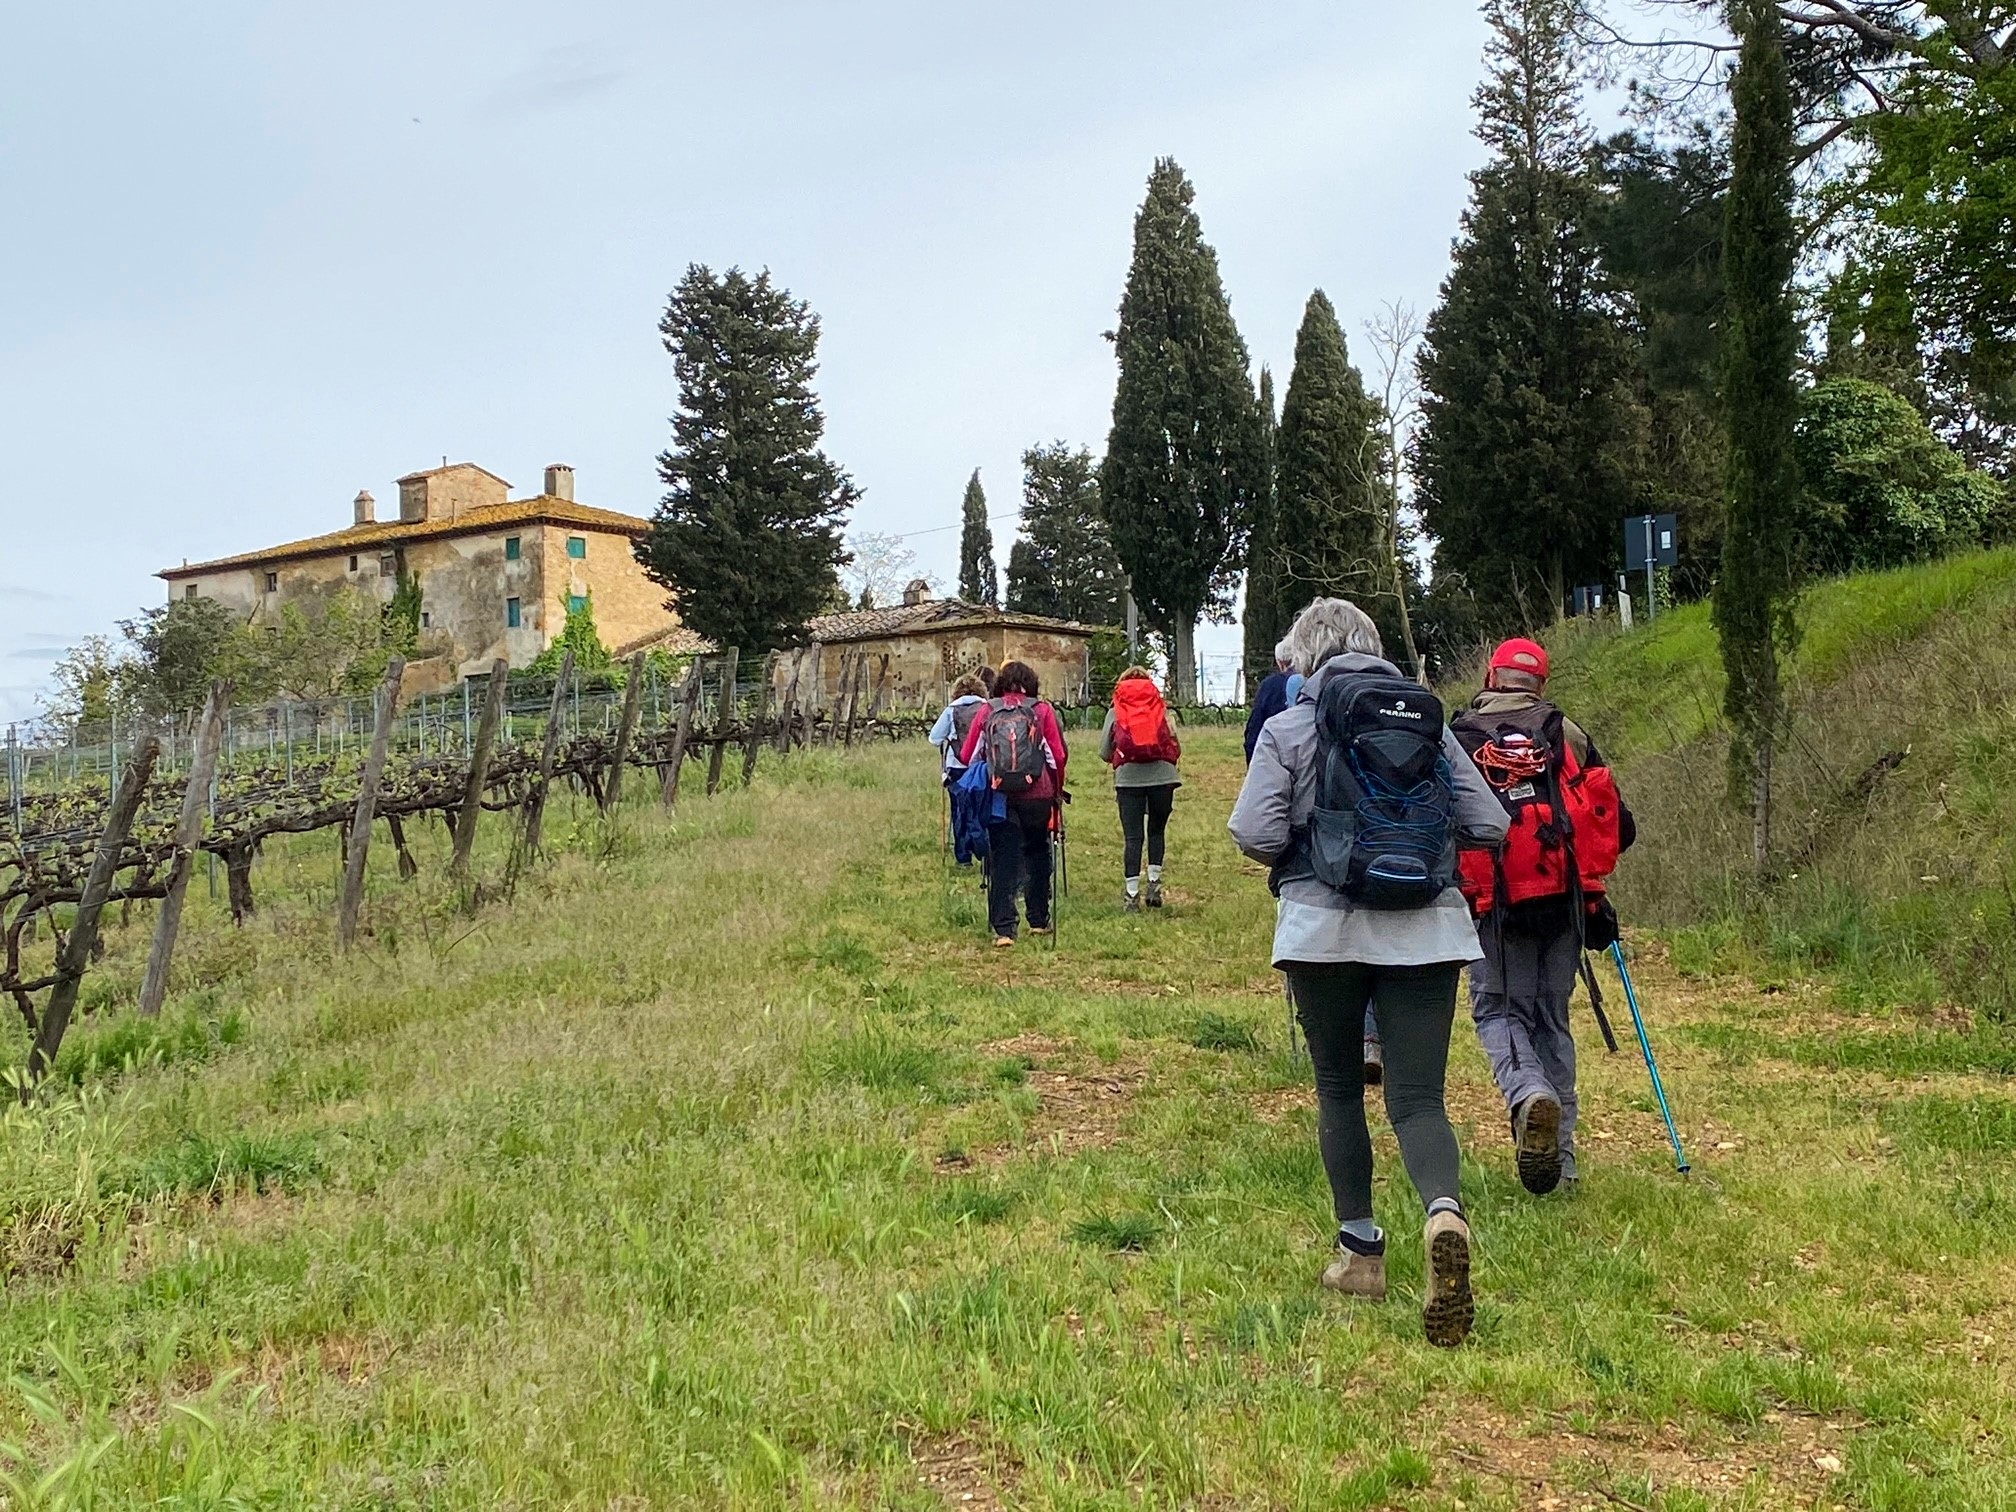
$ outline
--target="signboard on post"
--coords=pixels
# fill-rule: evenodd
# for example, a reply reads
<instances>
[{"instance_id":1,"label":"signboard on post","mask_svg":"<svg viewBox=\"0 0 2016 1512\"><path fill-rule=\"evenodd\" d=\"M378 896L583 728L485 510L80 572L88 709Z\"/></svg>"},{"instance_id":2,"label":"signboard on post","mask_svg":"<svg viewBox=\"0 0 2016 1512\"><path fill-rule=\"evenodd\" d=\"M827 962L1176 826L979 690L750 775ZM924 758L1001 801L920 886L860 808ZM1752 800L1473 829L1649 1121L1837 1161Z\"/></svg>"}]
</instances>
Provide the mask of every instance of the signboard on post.
<instances>
[{"instance_id":1,"label":"signboard on post","mask_svg":"<svg viewBox=\"0 0 2016 1512\"><path fill-rule=\"evenodd\" d=\"M1648 593L1648 622L1656 618L1656 568L1677 566L1677 516L1669 513L1626 518L1624 522L1624 561L1627 572L1641 570L1646 573Z\"/></svg>"}]
</instances>

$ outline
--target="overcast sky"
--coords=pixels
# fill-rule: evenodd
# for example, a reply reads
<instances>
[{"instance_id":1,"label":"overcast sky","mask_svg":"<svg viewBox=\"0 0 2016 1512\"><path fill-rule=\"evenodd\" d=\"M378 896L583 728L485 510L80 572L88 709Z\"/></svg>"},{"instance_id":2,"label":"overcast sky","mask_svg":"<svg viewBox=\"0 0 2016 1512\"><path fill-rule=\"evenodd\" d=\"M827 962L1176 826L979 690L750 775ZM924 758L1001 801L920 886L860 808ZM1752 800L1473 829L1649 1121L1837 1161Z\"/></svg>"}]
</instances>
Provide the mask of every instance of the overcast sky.
<instances>
[{"instance_id":1,"label":"overcast sky","mask_svg":"<svg viewBox=\"0 0 2016 1512\"><path fill-rule=\"evenodd\" d=\"M391 500L399 473L469 459L536 493L544 463L572 462L584 502L649 515L676 389L655 325L688 262L768 268L824 317L821 379L830 451L864 490L857 528L909 532L955 523L965 477L979 466L994 513L1016 508L1021 449L1054 438L1103 447L1115 373L1109 343L1145 178L1156 155L1173 154L1190 173L1241 331L1284 388L1302 303L1316 285L1330 292L1360 358L1360 323L1389 298L1432 306L1480 147L1469 134L1483 30L1470 0L1051 3L994 7L877 1L708 4L625 1L126 4L10 6L4 28L10 79L1 94L0 409L8 551L0 564L0 718L25 715L60 649L163 597L158 568L343 527L359 487ZM913 537L924 569L954 580L957 532ZM1236 630L1200 636L1204 653L1236 651Z\"/></svg>"}]
</instances>

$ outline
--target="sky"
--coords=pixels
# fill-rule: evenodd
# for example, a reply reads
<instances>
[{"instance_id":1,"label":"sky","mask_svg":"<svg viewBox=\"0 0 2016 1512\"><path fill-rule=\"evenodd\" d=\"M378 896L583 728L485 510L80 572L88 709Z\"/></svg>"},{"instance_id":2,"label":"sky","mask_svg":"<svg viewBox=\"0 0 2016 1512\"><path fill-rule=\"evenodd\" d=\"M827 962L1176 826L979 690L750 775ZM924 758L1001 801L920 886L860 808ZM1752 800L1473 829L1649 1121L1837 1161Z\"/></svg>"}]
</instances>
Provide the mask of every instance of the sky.
<instances>
[{"instance_id":1,"label":"sky","mask_svg":"<svg viewBox=\"0 0 2016 1512\"><path fill-rule=\"evenodd\" d=\"M13 66L1 99L0 424L7 551L0 561L0 721L29 715L61 650L164 598L158 569L345 527L360 487L389 502L398 475L449 460L478 462L534 494L545 463L572 463L583 502L648 516L677 393L656 324L687 264L765 268L819 313L827 449L863 490L856 529L907 533L924 571L955 583L959 499L979 467L1005 566L1025 447L1056 439L1103 448L1116 373L1110 344L1138 207L1154 158L1172 154L1189 173L1241 332L1285 392L1297 323L1312 288L1329 292L1362 366L1362 323L1390 299L1432 308L1481 147L1469 130L1484 33L1472 1L1120 0L990 7L938 3L632 0L362 0L322 7L226 0L176 7L119 0L90 6L14 6L0 25ZM1207 626L1198 639L1207 677L1228 681L1238 630Z\"/></svg>"}]
</instances>

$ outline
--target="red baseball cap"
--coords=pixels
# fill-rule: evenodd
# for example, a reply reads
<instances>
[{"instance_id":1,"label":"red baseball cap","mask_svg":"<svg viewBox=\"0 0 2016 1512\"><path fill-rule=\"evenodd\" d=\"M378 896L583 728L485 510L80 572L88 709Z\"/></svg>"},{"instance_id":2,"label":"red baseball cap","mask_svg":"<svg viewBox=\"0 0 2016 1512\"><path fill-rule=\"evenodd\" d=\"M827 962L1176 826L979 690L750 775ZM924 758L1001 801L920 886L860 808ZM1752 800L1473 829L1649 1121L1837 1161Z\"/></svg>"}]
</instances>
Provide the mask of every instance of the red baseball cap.
<instances>
[{"instance_id":1,"label":"red baseball cap","mask_svg":"<svg viewBox=\"0 0 2016 1512\"><path fill-rule=\"evenodd\" d=\"M1549 676L1549 659L1546 649L1530 639L1514 638L1502 642L1492 653L1489 664L1491 670L1515 670L1544 679Z\"/></svg>"}]
</instances>

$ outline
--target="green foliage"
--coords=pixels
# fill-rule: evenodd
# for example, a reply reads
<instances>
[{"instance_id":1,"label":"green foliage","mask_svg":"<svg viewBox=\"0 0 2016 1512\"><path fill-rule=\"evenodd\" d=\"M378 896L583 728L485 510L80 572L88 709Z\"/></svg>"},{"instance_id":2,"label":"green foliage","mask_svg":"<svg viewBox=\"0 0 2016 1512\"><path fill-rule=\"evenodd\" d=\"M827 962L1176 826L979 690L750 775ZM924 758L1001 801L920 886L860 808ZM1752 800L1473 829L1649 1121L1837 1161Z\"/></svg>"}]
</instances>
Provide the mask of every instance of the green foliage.
<instances>
[{"instance_id":1,"label":"green foliage","mask_svg":"<svg viewBox=\"0 0 2016 1512\"><path fill-rule=\"evenodd\" d=\"M1021 536L1011 548L1007 605L1012 610L1061 618L1098 626L1114 626L1124 618L1121 569L1101 507L1097 465L1087 449L1058 442L1025 450Z\"/></svg>"},{"instance_id":2,"label":"green foliage","mask_svg":"<svg viewBox=\"0 0 2016 1512\"><path fill-rule=\"evenodd\" d=\"M51 687L40 698L42 713L57 725L100 724L132 716L136 693L133 664L108 636L89 636L61 656L50 670Z\"/></svg>"},{"instance_id":3,"label":"green foliage","mask_svg":"<svg viewBox=\"0 0 2016 1512\"><path fill-rule=\"evenodd\" d=\"M1260 480L1252 506L1242 613L1243 661L1248 687L1255 687L1275 670L1274 649L1287 629L1275 565L1278 495L1278 421L1273 379L1268 366L1261 365L1257 397L1260 431Z\"/></svg>"},{"instance_id":4,"label":"green foliage","mask_svg":"<svg viewBox=\"0 0 2016 1512\"><path fill-rule=\"evenodd\" d=\"M1258 1036L1248 1023L1214 1012L1210 1012L1200 1016L1190 1038L1191 1044L1201 1049L1224 1051L1257 1051L1260 1047Z\"/></svg>"},{"instance_id":5,"label":"green foliage","mask_svg":"<svg viewBox=\"0 0 2016 1512\"><path fill-rule=\"evenodd\" d=\"M422 622L423 597L418 576L403 569L403 565L397 576L394 594L384 610L384 640L387 653L410 658L417 649Z\"/></svg>"},{"instance_id":6,"label":"green foliage","mask_svg":"<svg viewBox=\"0 0 2016 1512\"><path fill-rule=\"evenodd\" d=\"M1383 558L1383 522L1387 507L1386 440L1382 408L1367 394L1360 373L1349 362L1344 336L1329 298L1319 289L1309 297L1296 343L1295 361L1282 411L1277 443L1276 500L1265 574L1273 579L1276 620L1285 626L1313 597L1333 596L1351 599L1373 616L1390 648L1399 648L1398 607L1391 590L1391 566Z\"/></svg>"},{"instance_id":7,"label":"green foliage","mask_svg":"<svg viewBox=\"0 0 2016 1512\"><path fill-rule=\"evenodd\" d=\"M1733 88L1736 113L1725 241L1727 292L1723 379L1724 419L1729 441L1726 535L1714 611L1727 683L1724 708L1736 737L1731 747L1730 788L1756 806L1755 863L1764 868L1769 858L1768 803L1771 749L1780 715L1780 656L1796 642L1797 518L1800 482L1793 444L1798 401L1793 378L1799 335L1790 286L1798 249L1792 207L1793 117L1782 26L1770 0L1745 0L1737 13L1743 46Z\"/></svg>"},{"instance_id":8,"label":"green foliage","mask_svg":"<svg viewBox=\"0 0 2016 1512\"><path fill-rule=\"evenodd\" d=\"M1116 1213L1098 1212L1072 1223L1069 1233L1075 1242L1113 1251L1142 1251L1148 1249L1162 1233L1162 1224L1155 1215L1144 1213Z\"/></svg>"},{"instance_id":9,"label":"green foliage","mask_svg":"<svg viewBox=\"0 0 2016 1512\"><path fill-rule=\"evenodd\" d=\"M988 523L987 504L977 468L967 483L963 498L958 596L968 602L992 606L999 604L999 580L993 553L992 534Z\"/></svg>"},{"instance_id":10,"label":"green foliage","mask_svg":"<svg viewBox=\"0 0 2016 1512\"><path fill-rule=\"evenodd\" d=\"M1892 108L1866 115L1859 130L1874 149L1849 179L1849 191L1872 219L1866 241L1889 276L1901 284L1930 347L1932 375L1946 434L1974 459L2007 473L2016 450L2016 257L2011 257L2011 227L2016 224L2016 70L2005 39L1999 59L1983 66L1961 49L1959 32L1949 31L1895 81Z\"/></svg>"},{"instance_id":11,"label":"green foliage","mask_svg":"<svg viewBox=\"0 0 2016 1512\"><path fill-rule=\"evenodd\" d=\"M794 643L807 620L827 607L846 554L841 532L859 491L818 446L825 425L813 387L820 322L807 305L773 284L767 271L752 279L736 267L719 276L695 263L680 281L659 327L681 389L674 448L660 456L660 473L669 490L636 554L654 580L669 588L684 624L716 644L758 653Z\"/></svg>"},{"instance_id":12,"label":"green foliage","mask_svg":"<svg viewBox=\"0 0 2016 1512\"><path fill-rule=\"evenodd\" d=\"M526 670L530 674L548 678L557 676L567 650L574 652L576 673L585 678L617 671L614 655L600 638L594 617L593 594L582 595L578 608L574 606L570 596L563 595L559 603L566 616L561 632L534 660Z\"/></svg>"},{"instance_id":13,"label":"green foliage","mask_svg":"<svg viewBox=\"0 0 2016 1512\"><path fill-rule=\"evenodd\" d=\"M1698 123L1671 143L1631 131L1612 138L1598 150L1597 172L1602 191L1592 223L1605 271L1630 296L1629 318L1637 331L1637 362L1647 430L1641 481L1646 512L1674 512L1678 523L1678 588L1689 599L1708 590L1719 567L1723 531L1726 442L1718 399L1720 327L1724 297L1722 257L1728 160L1726 133Z\"/></svg>"},{"instance_id":14,"label":"green foliage","mask_svg":"<svg viewBox=\"0 0 2016 1512\"><path fill-rule=\"evenodd\" d=\"M146 609L136 618L119 622L121 631L131 649L130 682L134 704L149 715L186 714L200 707L214 678L241 670L248 651L245 626L213 598L176 599L167 606Z\"/></svg>"},{"instance_id":15,"label":"green foliage","mask_svg":"<svg viewBox=\"0 0 2016 1512\"><path fill-rule=\"evenodd\" d=\"M1825 378L1804 395L1795 449L1805 488L1803 533L1806 561L1821 571L1889 567L1984 543L2005 529L2010 504L2003 485L1971 467L1930 430L1923 417L1891 388L1859 377Z\"/></svg>"},{"instance_id":16,"label":"green foliage","mask_svg":"<svg viewBox=\"0 0 2016 1512\"><path fill-rule=\"evenodd\" d=\"M1610 578L1618 523L1637 502L1647 419L1635 393L1635 354L1599 260L1593 229L1598 210L1585 130L1577 114L1577 7L1568 0L1489 0L1491 74L1478 96L1479 135L1494 151L1490 162L1472 176L1472 197L1439 306L1430 317L1419 362L1423 417L1414 457L1419 510L1436 543L1434 633L1446 655L1457 633L1486 635L1550 622L1562 613L1568 587Z\"/></svg>"},{"instance_id":17,"label":"green foliage","mask_svg":"<svg viewBox=\"0 0 2016 1512\"><path fill-rule=\"evenodd\" d=\"M1117 558L1131 578L1133 596L1144 618L1175 643L1174 694L1180 703L1194 685L1194 626L1201 613L1224 614L1245 559L1251 509L1265 486L1260 428L1246 345L1233 322L1213 249L1204 242L1191 184L1173 158L1156 162L1135 224L1133 255L1115 334L1119 374L1100 488Z\"/></svg>"}]
</instances>

